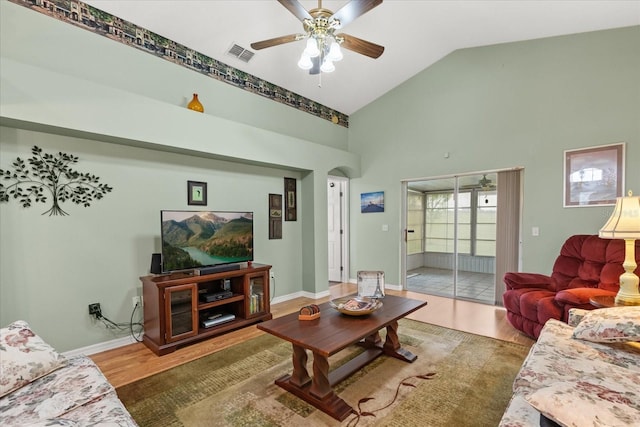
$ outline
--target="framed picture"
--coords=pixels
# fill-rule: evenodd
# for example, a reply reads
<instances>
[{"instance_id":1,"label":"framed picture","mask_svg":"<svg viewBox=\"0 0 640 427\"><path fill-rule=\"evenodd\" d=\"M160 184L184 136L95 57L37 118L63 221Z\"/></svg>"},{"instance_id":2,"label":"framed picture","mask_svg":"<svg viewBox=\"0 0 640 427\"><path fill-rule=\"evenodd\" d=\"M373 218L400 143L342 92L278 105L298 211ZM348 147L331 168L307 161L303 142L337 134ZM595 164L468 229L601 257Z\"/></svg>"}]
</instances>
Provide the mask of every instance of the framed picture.
<instances>
[{"instance_id":1,"label":"framed picture","mask_svg":"<svg viewBox=\"0 0 640 427\"><path fill-rule=\"evenodd\" d=\"M377 191L379 192L361 193L361 213L369 213L384 212L384 191Z\"/></svg>"},{"instance_id":2,"label":"framed picture","mask_svg":"<svg viewBox=\"0 0 640 427\"><path fill-rule=\"evenodd\" d=\"M624 187L625 143L606 145L573 150L565 150L564 155L564 207L576 207L593 206L614 205L617 197L622 197Z\"/></svg>"},{"instance_id":3,"label":"framed picture","mask_svg":"<svg viewBox=\"0 0 640 427\"><path fill-rule=\"evenodd\" d=\"M285 221L297 221L297 201L296 178L288 178L284 177L284 186L286 203L285 208Z\"/></svg>"},{"instance_id":4,"label":"framed picture","mask_svg":"<svg viewBox=\"0 0 640 427\"><path fill-rule=\"evenodd\" d=\"M207 205L207 183L203 182L191 181L187 181L188 189L188 205Z\"/></svg>"},{"instance_id":5,"label":"framed picture","mask_svg":"<svg viewBox=\"0 0 640 427\"><path fill-rule=\"evenodd\" d=\"M282 195L278 194L269 194L269 239L282 239Z\"/></svg>"},{"instance_id":6,"label":"framed picture","mask_svg":"<svg viewBox=\"0 0 640 427\"><path fill-rule=\"evenodd\" d=\"M384 298L384 271L358 271L357 274L358 296L377 298Z\"/></svg>"}]
</instances>

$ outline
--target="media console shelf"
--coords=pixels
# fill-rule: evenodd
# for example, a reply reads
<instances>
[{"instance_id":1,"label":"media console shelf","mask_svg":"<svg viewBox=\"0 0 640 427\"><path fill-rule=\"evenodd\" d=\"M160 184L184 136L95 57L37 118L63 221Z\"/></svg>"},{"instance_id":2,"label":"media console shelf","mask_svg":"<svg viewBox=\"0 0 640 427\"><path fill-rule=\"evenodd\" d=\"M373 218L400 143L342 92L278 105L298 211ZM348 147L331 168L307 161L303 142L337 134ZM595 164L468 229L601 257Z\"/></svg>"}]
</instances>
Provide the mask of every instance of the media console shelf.
<instances>
[{"instance_id":1,"label":"media console shelf","mask_svg":"<svg viewBox=\"0 0 640 427\"><path fill-rule=\"evenodd\" d=\"M190 272L161 275L142 276L144 309L144 344L158 355L167 354L182 346L272 318L269 301L269 273L271 265L254 264L250 267L204 275L196 275Z\"/></svg>"}]
</instances>

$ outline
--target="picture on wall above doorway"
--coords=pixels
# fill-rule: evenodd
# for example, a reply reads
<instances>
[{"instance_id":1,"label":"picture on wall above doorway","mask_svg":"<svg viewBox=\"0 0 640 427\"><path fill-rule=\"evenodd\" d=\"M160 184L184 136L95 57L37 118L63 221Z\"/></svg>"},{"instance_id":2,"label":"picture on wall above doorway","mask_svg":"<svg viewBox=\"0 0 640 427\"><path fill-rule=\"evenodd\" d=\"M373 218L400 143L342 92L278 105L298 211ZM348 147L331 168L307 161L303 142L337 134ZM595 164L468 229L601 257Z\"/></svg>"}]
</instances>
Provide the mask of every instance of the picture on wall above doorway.
<instances>
[{"instance_id":1,"label":"picture on wall above doorway","mask_svg":"<svg viewBox=\"0 0 640 427\"><path fill-rule=\"evenodd\" d=\"M612 144L573 150L565 150L564 155L564 207L576 207L593 206L614 205L617 197L621 197L624 189L624 175L625 143Z\"/></svg>"},{"instance_id":2,"label":"picture on wall above doorway","mask_svg":"<svg viewBox=\"0 0 640 427\"><path fill-rule=\"evenodd\" d=\"M384 191L379 191L377 192L361 193L361 213L373 213L384 212Z\"/></svg>"}]
</instances>

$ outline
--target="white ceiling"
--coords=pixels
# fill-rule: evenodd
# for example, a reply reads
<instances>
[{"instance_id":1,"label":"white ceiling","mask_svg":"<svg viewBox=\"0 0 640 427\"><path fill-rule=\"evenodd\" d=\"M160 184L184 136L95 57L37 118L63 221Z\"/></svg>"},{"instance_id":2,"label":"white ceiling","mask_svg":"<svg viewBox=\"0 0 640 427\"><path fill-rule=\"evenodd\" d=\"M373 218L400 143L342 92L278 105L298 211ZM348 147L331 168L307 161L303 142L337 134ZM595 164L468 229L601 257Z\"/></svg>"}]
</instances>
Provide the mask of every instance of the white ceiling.
<instances>
[{"instance_id":1,"label":"white ceiling","mask_svg":"<svg viewBox=\"0 0 640 427\"><path fill-rule=\"evenodd\" d=\"M304 32L300 21L276 0L83 0L88 4L168 38L208 56L346 114L353 113L455 50L465 48L636 25L640 25L640 0L581 1L577 0L511 0L491 1L479 0L457 1L386 0L339 31L384 46L385 50L380 58L374 59L346 50L342 61L336 63L336 72L322 75L321 88L319 78L298 68L296 64L304 47L304 40L257 51L250 62L246 63L226 53L233 43L249 49L250 43L280 36ZM335 12L349 1L324 0L322 6ZM307 10L318 6L317 0L299 0Z\"/></svg>"}]
</instances>

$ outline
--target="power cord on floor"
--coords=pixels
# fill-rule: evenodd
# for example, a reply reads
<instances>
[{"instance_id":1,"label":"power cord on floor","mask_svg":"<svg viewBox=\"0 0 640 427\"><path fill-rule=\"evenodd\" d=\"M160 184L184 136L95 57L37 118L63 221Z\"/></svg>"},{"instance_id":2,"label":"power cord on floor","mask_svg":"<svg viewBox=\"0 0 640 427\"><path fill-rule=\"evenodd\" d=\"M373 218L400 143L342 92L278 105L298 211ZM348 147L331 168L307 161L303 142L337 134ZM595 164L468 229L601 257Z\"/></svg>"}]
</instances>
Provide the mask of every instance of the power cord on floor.
<instances>
[{"instance_id":1,"label":"power cord on floor","mask_svg":"<svg viewBox=\"0 0 640 427\"><path fill-rule=\"evenodd\" d=\"M395 403L400 393L401 386L418 387L412 379L429 380L435 378L437 374L434 372L430 372L425 374L415 375L405 378L399 382L394 396L390 402L383 406L373 410L368 410L366 411L362 409L362 405L367 402L376 399L372 397L367 397L363 398L358 401L357 410L353 408L351 413L353 416L347 423L347 427L356 427L362 417L376 417L375 413L383 410L389 407Z\"/></svg>"}]
</instances>

